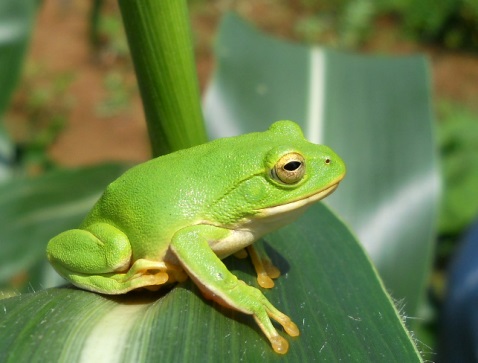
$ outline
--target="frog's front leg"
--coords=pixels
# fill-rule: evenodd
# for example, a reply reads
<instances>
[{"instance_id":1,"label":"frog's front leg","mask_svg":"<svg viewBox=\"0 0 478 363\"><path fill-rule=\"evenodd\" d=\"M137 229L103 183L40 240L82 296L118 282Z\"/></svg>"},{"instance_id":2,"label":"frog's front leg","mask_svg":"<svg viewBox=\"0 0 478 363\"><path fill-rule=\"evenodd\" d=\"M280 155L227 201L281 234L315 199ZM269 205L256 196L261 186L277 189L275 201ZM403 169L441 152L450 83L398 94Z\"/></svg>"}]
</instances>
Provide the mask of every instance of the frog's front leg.
<instances>
[{"instance_id":1,"label":"frog's front leg","mask_svg":"<svg viewBox=\"0 0 478 363\"><path fill-rule=\"evenodd\" d=\"M273 348L277 353L285 354L288 349L288 342L278 334L270 319L271 318L280 323L288 334L292 336L299 336L299 330L289 317L277 310L267 299L260 290L246 284L230 272L209 246L208 241L217 241L229 237L233 232L227 229L206 225L198 225L185 228L176 233L171 242L171 248L189 275L206 297L226 306L253 316L261 329L270 341Z\"/></svg>"},{"instance_id":2,"label":"frog's front leg","mask_svg":"<svg viewBox=\"0 0 478 363\"><path fill-rule=\"evenodd\" d=\"M272 262L261 245L256 242L255 244L252 244L243 249L242 249L233 254L237 258L242 259L247 258L249 255L257 275L257 281L259 285L263 288L274 288L274 282L272 281L280 276L280 271L277 267L272 264Z\"/></svg>"},{"instance_id":3,"label":"frog's front leg","mask_svg":"<svg viewBox=\"0 0 478 363\"><path fill-rule=\"evenodd\" d=\"M96 223L81 229L76 229L65 231L50 240L47 247L47 257L57 272L75 285L88 290L106 294L120 294L137 288L150 286L161 285L168 281L169 275L164 271L168 269L164 262L160 262L143 259L138 259L132 265L132 249L128 237L120 230L106 223Z\"/></svg>"}]
</instances>

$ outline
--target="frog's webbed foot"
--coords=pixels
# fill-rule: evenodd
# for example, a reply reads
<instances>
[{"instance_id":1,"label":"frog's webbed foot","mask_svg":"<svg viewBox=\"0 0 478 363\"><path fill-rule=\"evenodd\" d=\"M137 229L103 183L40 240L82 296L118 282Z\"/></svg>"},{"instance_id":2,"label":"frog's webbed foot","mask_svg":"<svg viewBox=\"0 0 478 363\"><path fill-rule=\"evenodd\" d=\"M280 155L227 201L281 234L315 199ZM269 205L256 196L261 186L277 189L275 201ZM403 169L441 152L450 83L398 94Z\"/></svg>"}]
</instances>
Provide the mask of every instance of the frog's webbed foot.
<instances>
[{"instance_id":1,"label":"frog's webbed foot","mask_svg":"<svg viewBox=\"0 0 478 363\"><path fill-rule=\"evenodd\" d=\"M188 277L187 275L181 267L164 262L145 259L138 259L133 264L123 278L121 277L122 280L129 280L143 276L149 275L154 277L155 282L154 285L161 285L167 283L180 282L185 281ZM152 290L158 290L154 286L148 288Z\"/></svg>"},{"instance_id":2,"label":"frog's webbed foot","mask_svg":"<svg viewBox=\"0 0 478 363\"><path fill-rule=\"evenodd\" d=\"M257 274L257 280L259 285L264 288L270 288L274 287L274 283L272 279L277 279L280 275L280 271L277 267L273 265L270 259L267 255L263 249L259 250L253 245L247 246L247 251L251 258L254 267Z\"/></svg>"}]
</instances>

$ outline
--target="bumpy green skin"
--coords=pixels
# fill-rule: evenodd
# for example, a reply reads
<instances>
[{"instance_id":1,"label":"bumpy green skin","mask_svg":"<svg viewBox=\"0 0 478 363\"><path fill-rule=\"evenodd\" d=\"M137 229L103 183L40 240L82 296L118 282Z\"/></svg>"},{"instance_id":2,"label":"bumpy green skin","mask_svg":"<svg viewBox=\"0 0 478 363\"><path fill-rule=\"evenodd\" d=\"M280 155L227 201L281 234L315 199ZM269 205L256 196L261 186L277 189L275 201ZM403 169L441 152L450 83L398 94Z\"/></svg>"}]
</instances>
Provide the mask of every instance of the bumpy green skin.
<instances>
[{"instance_id":1,"label":"bumpy green skin","mask_svg":"<svg viewBox=\"0 0 478 363\"><path fill-rule=\"evenodd\" d=\"M345 167L341 159L326 146L312 144L304 138L298 125L290 121L280 121L273 124L268 131L221 139L154 159L132 168L110 185L78 229L66 231L55 237L48 244L47 255L51 263L60 274L81 288L106 294L120 294L137 288L157 285L181 279L181 273L186 272L206 295L228 306L253 315L270 340L279 339L267 315L286 325L290 320L271 305L260 291L245 284L228 271L220 259L246 247L266 233L287 223L296 216L295 210L277 211L271 208L302 200L339 182L345 174ZM305 161L305 173L295 184L285 184L274 175L274 166L281 157L292 152L302 155Z\"/></svg>"}]
</instances>

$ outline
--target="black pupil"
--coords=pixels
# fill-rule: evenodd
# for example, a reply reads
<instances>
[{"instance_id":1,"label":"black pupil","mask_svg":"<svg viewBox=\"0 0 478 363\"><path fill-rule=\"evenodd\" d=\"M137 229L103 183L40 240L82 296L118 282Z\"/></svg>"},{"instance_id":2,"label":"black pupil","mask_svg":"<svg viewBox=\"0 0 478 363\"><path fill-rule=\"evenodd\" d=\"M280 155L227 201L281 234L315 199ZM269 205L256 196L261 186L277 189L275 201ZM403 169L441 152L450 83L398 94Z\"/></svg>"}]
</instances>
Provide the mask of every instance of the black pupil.
<instances>
[{"instance_id":1,"label":"black pupil","mask_svg":"<svg viewBox=\"0 0 478 363\"><path fill-rule=\"evenodd\" d=\"M288 171L294 171L298 169L301 165L301 162L299 161L290 161L284 165L284 169Z\"/></svg>"}]
</instances>

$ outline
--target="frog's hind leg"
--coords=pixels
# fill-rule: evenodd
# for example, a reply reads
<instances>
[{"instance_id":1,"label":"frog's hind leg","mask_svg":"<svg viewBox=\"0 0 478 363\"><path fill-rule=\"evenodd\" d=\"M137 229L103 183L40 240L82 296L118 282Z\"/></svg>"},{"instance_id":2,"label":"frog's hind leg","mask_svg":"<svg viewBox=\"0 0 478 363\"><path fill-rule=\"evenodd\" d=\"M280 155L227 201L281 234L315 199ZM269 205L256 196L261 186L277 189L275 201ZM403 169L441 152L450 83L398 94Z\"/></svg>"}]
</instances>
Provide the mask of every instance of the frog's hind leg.
<instances>
[{"instance_id":1,"label":"frog's hind leg","mask_svg":"<svg viewBox=\"0 0 478 363\"><path fill-rule=\"evenodd\" d=\"M47 248L47 256L57 272L77 286L92 291L108 294L120 294L141 287L161 285L168 281L167 266L162 262L141 259L136 261L131 265L132 259L132 249L128 238L122 231L106 223L97 223L82 229L76 229L63 232L49 241Z\"/></svg>"},{"instance_id":2,"label":"frog's hind leg","mask_svg":"<svg viewBox=\"0 0 478 363\"><path fill-rule=\"evenodd\" d=\"M133 269L125 273L114 273L91 275L69 271L61 268L56 268L59 273L65 277L75 285L81 288L100 293L113 295L125 293L138 288L145 288L149 290L157 290L164 284L172 281L168 273L158 269L163 268L163 264L147 260L137 260L136 262L148 269L143 270ZM153 269L159 272L153 273ZM135 263L132 267L136 265Z\"/></svg>"}]
</instances>

